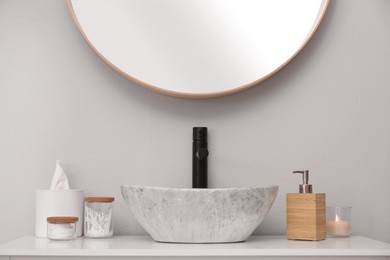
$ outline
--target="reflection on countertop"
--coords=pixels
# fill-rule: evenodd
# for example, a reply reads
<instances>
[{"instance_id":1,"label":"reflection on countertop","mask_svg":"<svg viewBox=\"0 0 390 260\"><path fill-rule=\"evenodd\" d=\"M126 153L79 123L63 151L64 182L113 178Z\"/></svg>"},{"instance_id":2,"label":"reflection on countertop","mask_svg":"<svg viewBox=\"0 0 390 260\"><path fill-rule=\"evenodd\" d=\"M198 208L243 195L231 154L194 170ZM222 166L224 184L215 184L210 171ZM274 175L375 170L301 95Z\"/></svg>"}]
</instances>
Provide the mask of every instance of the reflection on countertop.
<instances>
[{"instance_id":1,"label":"reflection on countertop","mask_svg":"<svg viewBox=\"0 0 390 260\"><path fill-rule=\"evenodd\" d=\"M331 238L321 241L300 241L288 240L283 236L252 236L245 242L239 243L217 244L185 244L161 243L155 242L150 236L115 236L109 239L102 239L78 238L68 241L53 241L46 239L28 236L0 245L0 255L5 256L11 256L15 255L22 256L112 256L334 256L338 255L347 256L390 256L390 244L359 236L353 236L345 238Z\"/></svg>"}]
</instances>

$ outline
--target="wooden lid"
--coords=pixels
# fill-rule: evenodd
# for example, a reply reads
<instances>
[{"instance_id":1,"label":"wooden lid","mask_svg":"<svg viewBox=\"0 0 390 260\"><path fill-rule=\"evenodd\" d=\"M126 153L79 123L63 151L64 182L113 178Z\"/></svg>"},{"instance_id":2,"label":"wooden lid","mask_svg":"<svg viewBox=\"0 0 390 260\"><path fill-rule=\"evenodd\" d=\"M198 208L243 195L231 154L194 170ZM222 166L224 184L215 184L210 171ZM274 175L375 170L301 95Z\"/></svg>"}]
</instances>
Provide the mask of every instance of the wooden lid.
<instances>
[{"instance_id":1,"label":"wooden lid","mask_svg":"<svg viewBox=\"0 0 390 260\"><path fill-rule=\"evenodd\" d=\"M85 200L87 202L97 202L106 203L113 202L115 200L114 197L86 197Z\"/></svg>"},{"instance_id":2,"label":"wooden lid","mask_svg":"<svg viewBox=\"0 0 390 260\"><path fill-rule=\"evenodd\" d=\"M78 217L64 216L55 216L51 217L47 217L47 222L50 223L59 224L70 223L74 223L78 221Z\"/></svg>"}]
</instances>

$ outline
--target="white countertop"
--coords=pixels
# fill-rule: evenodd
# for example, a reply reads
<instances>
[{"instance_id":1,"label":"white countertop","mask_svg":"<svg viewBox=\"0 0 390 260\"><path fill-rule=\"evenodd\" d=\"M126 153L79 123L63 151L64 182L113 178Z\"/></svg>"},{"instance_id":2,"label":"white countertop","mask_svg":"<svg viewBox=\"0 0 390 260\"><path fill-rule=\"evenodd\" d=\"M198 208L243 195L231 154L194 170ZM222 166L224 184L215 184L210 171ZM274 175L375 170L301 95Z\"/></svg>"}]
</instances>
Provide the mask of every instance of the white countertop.
<instances>
[{"instance_id":1,"label":"white countertop","mask_svg":"<svg viewBox=\"0 0 390 260\"><path fill-rule=\"evenodd\" d=\"M70 241L63 241L59 242L46 239L36 238L32 236L28 236L0 245L0 255L7 256L390 256L390 244L359 236L353 236L346 238L329 238L323 241L296 241L288 240L283 236L253 236L245 242L241 243L219 244L184 244L162 243L154 242L149 236L117 236L110 239L94 239L80 238Z\"/></svg>"}]
</instances>

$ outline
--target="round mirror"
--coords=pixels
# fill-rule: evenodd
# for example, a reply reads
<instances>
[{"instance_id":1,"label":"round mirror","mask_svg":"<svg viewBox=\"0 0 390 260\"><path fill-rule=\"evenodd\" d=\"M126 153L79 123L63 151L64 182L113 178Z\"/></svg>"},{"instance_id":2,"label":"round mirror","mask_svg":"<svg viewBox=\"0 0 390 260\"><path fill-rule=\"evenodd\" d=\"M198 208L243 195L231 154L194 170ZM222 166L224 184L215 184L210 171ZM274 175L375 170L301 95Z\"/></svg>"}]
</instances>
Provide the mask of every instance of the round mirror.
<instances>
[{"instance_id":1,"label":"round mirror","mask_svg":"<svg viewBox=\"0 0 390 260\"><path fill-rule=\"evenodd\" d=\"M97 54L109 65L124 76L142 86L163 94L193 98L203 98L221 96L237 92L255 85L274 74L290 61L306 44L317 28L325 13L330 0L151 0L67 0L73 19L88 43Z\"/></svg>"}]
</instances>

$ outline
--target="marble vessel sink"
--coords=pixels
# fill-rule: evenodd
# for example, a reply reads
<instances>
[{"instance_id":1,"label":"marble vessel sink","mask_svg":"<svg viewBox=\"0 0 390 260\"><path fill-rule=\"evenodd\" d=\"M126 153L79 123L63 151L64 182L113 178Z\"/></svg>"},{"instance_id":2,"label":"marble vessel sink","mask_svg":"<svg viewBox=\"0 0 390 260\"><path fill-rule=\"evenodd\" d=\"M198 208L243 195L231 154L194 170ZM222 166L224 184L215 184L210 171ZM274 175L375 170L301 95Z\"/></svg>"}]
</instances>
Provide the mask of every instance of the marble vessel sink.
<instances>
[{"instance_id":1,"label":"marble vessel sink","mask_svg":"<svg viewBox=\"0 0 390 260\"><path fill-rule=\"evenodd\" d=\"M151 235L153 239L159 242L192 243L224 243L245 241L262 221L269 211L277 195L278 186L247 188L203 189L185 189L139 186L121 185L122 195L139 223Z\"/></svg>"}]
</instances>

